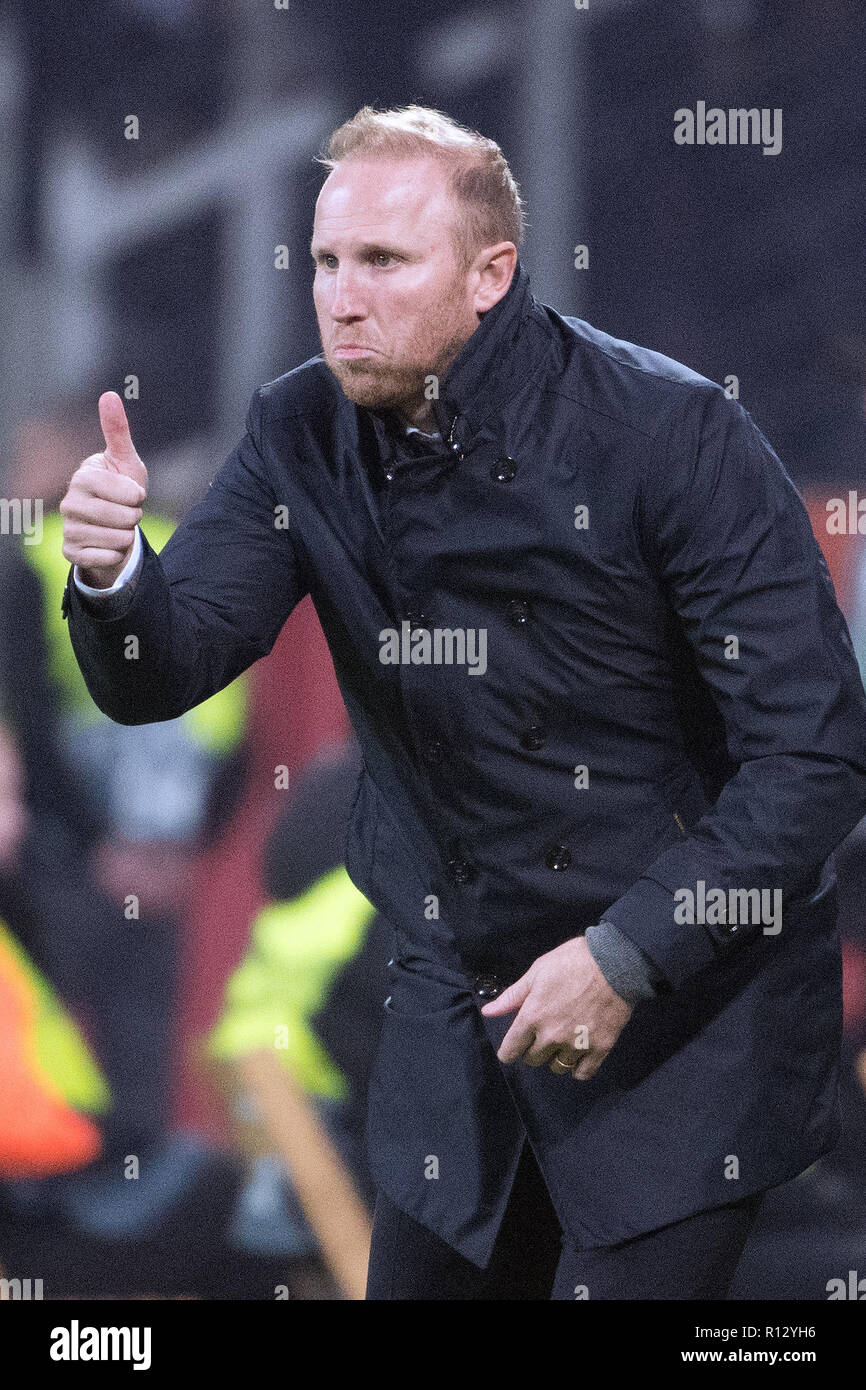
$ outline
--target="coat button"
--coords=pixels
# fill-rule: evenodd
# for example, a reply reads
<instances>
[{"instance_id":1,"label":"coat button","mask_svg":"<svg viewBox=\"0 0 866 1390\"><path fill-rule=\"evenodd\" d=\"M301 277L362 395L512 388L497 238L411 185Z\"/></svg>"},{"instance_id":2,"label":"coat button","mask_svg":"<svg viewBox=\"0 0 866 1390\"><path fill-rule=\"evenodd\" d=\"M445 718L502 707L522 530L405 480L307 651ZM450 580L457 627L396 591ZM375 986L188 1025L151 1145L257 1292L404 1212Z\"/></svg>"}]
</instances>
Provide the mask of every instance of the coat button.
<instances>
[{"instance_id":1,"label":"coat button","mask_svg":"<svg viewBox=\"0 0 866 1390\"><path fill-rule=\"evenodd\" d=\"M509 483L515 476L517 469L516 461L512 458L508 456L499 456L491 467L491 475L494 480L501 483Z\"/></svg>"},{"instance_id":2,"label":"coat button","mask_svg":"<svg viewBox=\"0 0 866 1390\"><path fill-rule=\"evenodd\" d=\"M476 867L467 856L459 842L454 842L448 847L447 856L445 860L446 867L455 883L460 884L469 884L476 876Z\"/></svg>"},{"instance_id":3,"label":"coat button","mask_svg":"<svg viewBox=\"0 0 866 1390\"><path fill-rule=\"evenodd\" d=\"M395 469L389 466L383 470L383 474L385 481L392 482L395 476Z\"/></svg>"},{"instance_id":4,"label":"coat button","mask_svg":"<svg viewBox=\"0 0 866 1390\"><path fill-rule=\"evenodd\" d=\"M434 739L426 744L424 750L424 756L427 761L431 763L438 763L442 762L446 754L446 745L438 739Z\"/></svg>"},{"instance_id":5,"label":"coat button","mask_svg":"<svg viewBox=\"0 0 866 1390\"><path fill-rule=\"evenodd\" d=\"M492 975L479 975L474 978L473 985L473 993L482 1000L489 1000L495 998L501 991L503 986L498 976Z\"/></svg>"},{"instance_id":6,"label":"coat button","mask_svg":"<svg viewBox=\"0 0 866 1390\"><path fill-rule=\"evenodd\" d=\"M567 846L559 844L551 847L547 853L545 861L548 868L558 871L566 869L571 864L571 853Z\"/></svg>"},{"instance_id":7,"label":"coat button","mask_svg":"<svg viewBox=\"0 0 866 1390\"><path fill-rule=\"evenodd\" d=\"M735 922L727 922L718 924L718 930L721 935L726 936L733 936L739 929L739 924Z\"/></svg>"},{"instance_id":8,"label":"coat button","mask_svg":"<svg viewBox=\"0 0 866 1390\"><path fill-rule=\"evenodd\" d=\"M470 884L475 879L475 867L470 861L459 859L448 860L447 868L449 868L453 881L460 885Z\"/></svg>"},{"instance_id":9,"label":"coat button","mask_svg":"<svg viewBox=\"0 0 866 1390\"><path fill-rule=\"evenodd\" d=\"M431 625L429 616L421 610L413 610L405 615L405 619L409 622L411 630L422 629L429 629Z\"/></svg>"},{"instance_id":10,"label":"coat button","mask_svg":"<svg viewBox=\"0 0 866 1390\"><path fill-rule=\"evenodd\" d=\"M536 751L542 747L546 740L546 730L540 725L532 725L523 732L520 737L521 746L528 751Z\"/></svg>"},{"instance_id":11,"label":"coat button","mask_svg":"<svg viewBox=\"0 0 866 1390\"><path fill-rule=\"evenodd\" d=\"M523 600L514 599L509 602L506 609L509 620L516 625L523 625L527 623L530 615L530 608L528 603Z\"/></svg>"}]
</instances>

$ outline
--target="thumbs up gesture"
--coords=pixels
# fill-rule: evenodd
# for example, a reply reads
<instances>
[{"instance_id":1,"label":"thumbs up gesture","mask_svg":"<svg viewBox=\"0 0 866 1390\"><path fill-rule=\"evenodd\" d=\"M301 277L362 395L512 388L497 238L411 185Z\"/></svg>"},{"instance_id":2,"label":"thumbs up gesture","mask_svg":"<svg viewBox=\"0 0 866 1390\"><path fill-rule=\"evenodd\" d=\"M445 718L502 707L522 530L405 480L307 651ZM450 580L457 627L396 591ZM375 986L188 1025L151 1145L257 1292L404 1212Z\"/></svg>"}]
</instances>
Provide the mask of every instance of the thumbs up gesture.
<instances>
[{"instance_id":1,"label":"thumbs up gesture","mask_svg":"<svg viewBox=\"0 0 866 1390\"><path fill-rule=\"evenodd\" d=\"M135 528L142 516L142 505L147 494L147 471L133 445L123 404L117 392L109 391L100 396L97 406L106 449L85 459L74 474L59 509L64 518L62 551L65 559L78 566L84 583L99 588L109 588L125 566L135 540Z\"/></svg>"}]
</instances>

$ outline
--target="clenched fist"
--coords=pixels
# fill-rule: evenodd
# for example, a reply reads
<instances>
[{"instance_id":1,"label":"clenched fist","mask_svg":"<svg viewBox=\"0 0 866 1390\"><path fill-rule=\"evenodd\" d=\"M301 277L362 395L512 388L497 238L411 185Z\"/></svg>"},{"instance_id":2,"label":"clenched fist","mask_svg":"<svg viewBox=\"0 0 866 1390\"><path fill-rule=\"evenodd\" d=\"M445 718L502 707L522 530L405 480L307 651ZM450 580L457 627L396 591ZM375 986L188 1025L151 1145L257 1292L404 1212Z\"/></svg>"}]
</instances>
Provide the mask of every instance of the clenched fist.
<instances>
[{"instance_id":1,"label":"clenched fist","mask_svg":"<svg viewBox=\"0 0 866 1390\"><path fill-rule=\"evenodd\" d=\"M142 516L142 505L147 494L147 472L134 447L122 401L116 392L108 391L100 396L98 406L105 447L103 452L88 456L74 474L59 509L64 518L62 551L65 558L79 567L82 580L95 588L108 588L122 571L130 554L135 538L135 528Z\"/></svg>"}]
</instances>

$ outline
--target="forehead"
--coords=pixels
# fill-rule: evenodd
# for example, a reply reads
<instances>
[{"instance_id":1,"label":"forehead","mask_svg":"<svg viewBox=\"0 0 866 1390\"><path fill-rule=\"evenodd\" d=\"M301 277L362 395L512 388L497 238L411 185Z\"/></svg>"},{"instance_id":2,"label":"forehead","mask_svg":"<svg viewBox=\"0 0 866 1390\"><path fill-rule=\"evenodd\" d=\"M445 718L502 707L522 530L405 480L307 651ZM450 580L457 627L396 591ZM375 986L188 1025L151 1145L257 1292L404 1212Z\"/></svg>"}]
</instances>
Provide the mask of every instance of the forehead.
<instances>
[{"instance_id":1,"label":"forehead","mask_svg":"<svg viewBox=\"0 0 866 1390\"><path fill-rule=\"evenodd\" d=\"M422 158L398 160L358 158L343 160L326 180L317 200L314 224L314 242L326 234L330 238L338 235L347 241L368 239L374 232L424 236L437 241L449 230L453 219L452 200L442 165L433 160Z\"/></svg>"}]
</instances>

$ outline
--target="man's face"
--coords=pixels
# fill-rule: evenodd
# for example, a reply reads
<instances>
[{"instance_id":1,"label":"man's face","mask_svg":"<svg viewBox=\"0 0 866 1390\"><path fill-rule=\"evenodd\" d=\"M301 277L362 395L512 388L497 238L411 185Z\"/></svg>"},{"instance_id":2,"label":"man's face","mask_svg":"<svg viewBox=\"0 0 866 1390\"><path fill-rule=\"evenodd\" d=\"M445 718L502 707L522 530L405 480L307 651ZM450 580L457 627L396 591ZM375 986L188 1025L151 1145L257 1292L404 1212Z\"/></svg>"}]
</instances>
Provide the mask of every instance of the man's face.
<instances>
[{"instance_id":1,"label":"man's face","mask_svg":"<svg viewBox=\"0 0 866 1390\"><path fill-rule=\"evenodd\" d=\"M317 200L311 249L316 266L313 293L325 361L349 399L364 407L398 407L410 420L426 415L425 380L431 373L441 378L480 321L474 305L478 274L459 265L453 238L455 207L440 166L428 159L393 160L345 159L328 177Z\"/></svg>"}]
</instances>

